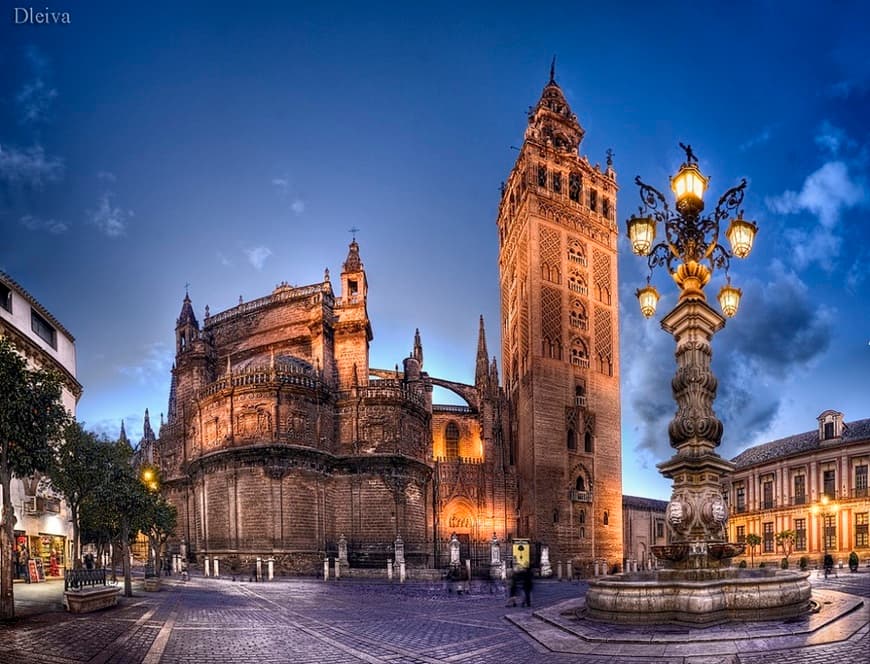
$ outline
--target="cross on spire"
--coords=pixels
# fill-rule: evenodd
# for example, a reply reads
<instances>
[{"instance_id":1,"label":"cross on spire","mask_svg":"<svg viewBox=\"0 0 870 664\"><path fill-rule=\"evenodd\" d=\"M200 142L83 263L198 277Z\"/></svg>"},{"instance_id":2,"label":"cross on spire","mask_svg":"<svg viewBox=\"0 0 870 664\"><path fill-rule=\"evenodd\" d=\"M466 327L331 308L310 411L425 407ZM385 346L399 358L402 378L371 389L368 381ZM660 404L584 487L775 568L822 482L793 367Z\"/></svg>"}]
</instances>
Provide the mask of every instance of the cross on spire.
<instances>
[{"instance_id":1,"label":"cross on spire","mask_svg":"<svg viewBox=\"0 0 870 664\"><path fill-rule=\"evenodd\" d=\"M551 63L550 72L550 81L551 83L555 82L555 70L556 56L554 55Z\"/></svg>"},{"instance_id":2,"label":"cross on spire","mask_svg":"<svg viewBox=\"0 0 870 664\"><path fill-rule=\"evenodd\" d=\"M347 230L352 234L352 238L355 242L355 236L357 232L359 232L360 229L354 226Z\"/></svg>"}]
</instances>

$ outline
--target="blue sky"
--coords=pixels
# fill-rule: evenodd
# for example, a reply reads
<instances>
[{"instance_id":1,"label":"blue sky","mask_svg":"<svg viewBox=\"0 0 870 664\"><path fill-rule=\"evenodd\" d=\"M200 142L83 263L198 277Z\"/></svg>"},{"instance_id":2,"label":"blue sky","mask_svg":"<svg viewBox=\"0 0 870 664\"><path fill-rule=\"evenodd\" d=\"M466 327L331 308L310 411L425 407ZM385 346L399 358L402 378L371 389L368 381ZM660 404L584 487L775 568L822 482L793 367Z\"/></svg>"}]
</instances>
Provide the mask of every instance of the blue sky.
<instances>
[{"instance_id":1,"label":"blue sky","mask_svg":"<svg viewBox=\"0 0 870 664\"><path fill-rule=\"evenodd\" d=\"M744 291L741 309L714 341L714 366L720 386L716 409L727 430L719 453L729 458L747 446L814 428L816 415L828 408L842 410L848 421L870 416L870 306L866 233L870 200L870 48L865 37L870 12L856 1L825 10L819 3L602 3L384 4L242 3L155 3L134 9L117 2L46 5L70 12L72 25L16 25L4 11L0 33L0 220L4 235L0 265L40 300L77 338L78 374L85 389L77 415L89 426L116 436L121 418L137 440L146 406L156 422L166 408L176 320L187 282L198 317L268 293L282 280L301 286L339 272L354 226L369 279L373 366L391 367L407 355L419 326L430 374L472 383L478 315L486 317L490 353L499 354L496 214L499 184L508 174L523 136L526 111L540 96L553 54L557 56L556 78L587 133L580 150L595 164L612 148L618 177L620 229L639 203L635 175L664 190L683 157L677 142L691 143L711 181L708 205L743 176L749 180L745 214L761 227L750 259L732 264L732 281ZM670 455L665 426L672 416L673 340L639 313L633 291L644 281L646 266L620 240L620 302L625 493L667 498L671 489L653 467ZM662 313L675 303L675 287L658 273Z\"/></svg>"}]
</instances>

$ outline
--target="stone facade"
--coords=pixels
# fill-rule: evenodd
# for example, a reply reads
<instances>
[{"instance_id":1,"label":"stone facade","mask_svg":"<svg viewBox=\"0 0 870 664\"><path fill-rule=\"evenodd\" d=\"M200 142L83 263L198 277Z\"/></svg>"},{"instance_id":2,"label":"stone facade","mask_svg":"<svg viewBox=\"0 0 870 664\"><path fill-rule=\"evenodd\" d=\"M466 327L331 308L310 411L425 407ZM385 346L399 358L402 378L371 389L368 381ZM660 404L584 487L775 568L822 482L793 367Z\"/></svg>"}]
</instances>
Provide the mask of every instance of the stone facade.
<instances>
[{"instance_id":1,"label":"stone facade","mask_svg":"<svg viewBox=\"0 0 870 664\"><path fill-rule=\"evenodd\" d=\"M511 454L517 464L519 487L519 535L550 544L552 560L603 560L610 566L623 563L620 418L616 197L616 175L609 155L603 171L578 152L584 133L552 74L537 105L529 111L525 140L505 185L498 216L500 278L502 305L502 362L505 390L510 407Z\"/></svg>"},{"instance_id":2,"label":"stone facade","mask_svg":"<svg viewBox=\"0 0 870 664\"><path fill-rule=\"evenodd\" d=\"M627 571L635 569L654 569L658 564L651 547L670 543L666 526L666 517L667 501L625 495L623 499L623 542L625 557L624 569Z\"/></svg>"},{"instance_id":3,"label":"stone facade","mask_svg":"<svg viewBox=\"0 0 870 664\"><path fill-rule=\"evenodd\" d=\"M536 545L549 545L551 560L622 563L622 529L615 203L616 181L610 158L604 172L577 154L583 132L552 78L531 117L523 148L503 192L498 219L503 316L502 357L506 368L505 387L500 387L497 361L489 356L481 318L473 386L431 376L425 370L420 332L415 333L412 353L392 370L369 366L369 348L374 335L367 311L368 283L356 240L352 242L340 276L340 295L334 292L328 270L321 282L295 288L282 283L269 295L213 315L206 306L201 326L186 295L176 327L176 353L167 418L154 445L154 459L163 469L166 495L179 509L180 532L189 551L200 557L275 556L279 573L321 570L324 556L336 556L341 535L346 539L350 567L380 566L393 556L393 542L401 536L408 565L435 567L448 564L450 539L459 542L461 558L488 567L493 537L505 548L512 536L530 537ZM462 407L431 403L435 385L454 391L466 402Z\"/></svg>"},{"instance_id":4,"label":"stone facade","mask_svg":"<svg viewBox=\"0 0 870 664\"><path fill-rule=\"evenodd\" d=\"M828 409L817 417L818 426L813 430L749 448L732 460L736 467L725 485L731 512L728 523L729 541L742 543L750 533L763 539L752 555L756 565L760 561L778 566L784 553L776 541L776 534L788 530L796 531L796 539L789 563L794 567L802 556L807 556L811 566L820 565L825 549L833 556L835 563L847 564L850 551L855 551L862 563L870 561L870 493L868 489L868 468L870 464L870 419L844 422L843 413ZM828 505L822 505L822 496L828 496ZM748 549L744 557L749 565L750 557Z\"/></svg>"}]
</instances>

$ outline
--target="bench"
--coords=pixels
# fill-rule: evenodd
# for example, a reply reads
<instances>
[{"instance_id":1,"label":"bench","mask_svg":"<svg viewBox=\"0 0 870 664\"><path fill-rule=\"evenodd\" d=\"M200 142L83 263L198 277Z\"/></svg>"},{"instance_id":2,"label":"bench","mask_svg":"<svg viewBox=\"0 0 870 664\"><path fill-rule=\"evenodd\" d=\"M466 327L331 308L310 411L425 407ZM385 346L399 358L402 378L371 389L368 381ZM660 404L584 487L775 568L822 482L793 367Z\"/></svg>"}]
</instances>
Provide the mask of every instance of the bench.
<instances>
[{"instance_id":1,"label":"bench","mask_svg":"<svg viewBox=\"0 0 870 664\"><path fill-rule=\"evenodd\" d=\"M120 588L107 584L106 569L78 569L76 570L66 570L64 582L64 605L70 613L85 613L111 607L117 605Z\"/></svg>"}]
</instances>

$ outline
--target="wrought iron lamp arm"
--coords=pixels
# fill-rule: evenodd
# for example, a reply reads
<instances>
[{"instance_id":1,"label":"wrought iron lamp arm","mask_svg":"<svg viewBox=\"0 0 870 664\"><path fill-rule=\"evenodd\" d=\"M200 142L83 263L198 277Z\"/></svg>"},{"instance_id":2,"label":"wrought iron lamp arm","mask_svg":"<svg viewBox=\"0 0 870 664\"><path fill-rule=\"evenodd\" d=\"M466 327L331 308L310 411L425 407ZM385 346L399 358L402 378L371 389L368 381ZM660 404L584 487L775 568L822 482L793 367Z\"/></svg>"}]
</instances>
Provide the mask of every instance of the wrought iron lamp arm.
<instances>
[{"instance_id":1,"label":"wrought iron lamp arm","mask_svg":"<svg viewBox=\"0 0 870 664\"><path fill-rule=\"evenodd\" d=\"M722 195L717 204L713 217L718 226L718 223L732 215L736 211L738 211L743 202L745 190L747 183L745 178L736 186L731 188Z\"/></svg>"}]
</instances>

